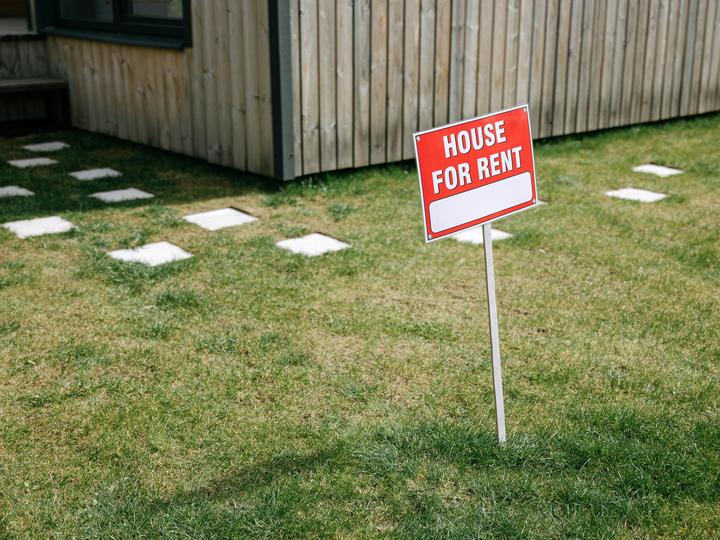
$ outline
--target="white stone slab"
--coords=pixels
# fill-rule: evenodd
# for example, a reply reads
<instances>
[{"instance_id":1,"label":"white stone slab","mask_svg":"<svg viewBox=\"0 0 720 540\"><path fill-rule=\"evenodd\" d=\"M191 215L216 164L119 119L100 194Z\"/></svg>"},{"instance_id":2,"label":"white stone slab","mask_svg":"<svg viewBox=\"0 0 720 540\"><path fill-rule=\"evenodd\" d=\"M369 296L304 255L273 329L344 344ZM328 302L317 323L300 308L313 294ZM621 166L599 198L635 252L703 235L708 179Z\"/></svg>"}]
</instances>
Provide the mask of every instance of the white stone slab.
<instances>
[{"instance_id":1,"label":"white stone slab","mask_svg":"<svg viewBox=\"0 0 720 540\"><path fill-rule=\"evenodd\" d=\"M667 197L667 195L660 193L634 188L623 188L621 189L605 192L605 195L621 199L649 203L658 201Z\"/></svg>"},{"instance_id":2,"label":"white stone slab","mask_svg":"<svg viewBox=\"0 0 720 540\"><path fill-rule=\"evenodd\" d=\"M34 158L9 161L8 163L13 166L22 169L26 168L52 165L57 163L57 161L49 158L43 157Z\"/></svg>"},{"instance_id":3,"label":"white stone slab","mask_svg":"<svg viewBox=\"0 0 720 540\"><path fill-rule=\"evenodd\" d=\"M637 166L633 168L634 173L635 172L653 174L660 177L667 177L684 173L684 171L672 168L651 164L642 164L644 165Z\"/></svg>"},{"instance_id":4,"label":"white stone slab","mask_svg":"<svg viewBox=\"0 0 720 540\"><path fill-rule=\"evenodd\" d=\"M153 267L168 263L187 259L192 257L192 255L171 243L163 241L146 245L132 249L117 250L109 253L109 256L115 259L128 262L135 262L144 264Z\"/></svg>"},{"instance_id":5,"label":"white stone slab","mask_svg":"<svg viewBox=\"0 0 720 540\"><path fill-rule=\"evenodd\" d=\"M20 238L26 238L49 234L55 234L67 232L74 228L73 224L57 216L42 218L4 223L3 227L14 233Z\"/></svg>"},{"instance_id":6,"label":"white stone slab","mask_svg":"<svg viewBox=\"0 0 720 540\"><path fill-rule=\"evenodd\" d=\"M154 195L135 188L128 188L126 189L95 193L90 196L108 203L114 203L130 201L153 198Z\"/></svg>"},{"instance_id":7,"label":"white stone slab","mask_svg":"<svg viewBox=\"0 0 720 540\"><path fill-rule=\"evenodd\" d=\"M69 174L78 180L85 181L89 181L103 178L112 177L117 177L122 176L122 173L110 168L100 168L98 169L93 169L74 172Z\"/></svg>"},{"instance_id":8,"label":"white stone slab","mask_svg":"<svg viewBox=\"0 0 720 540\"><path fill-rule=\"evenodd\" d=\"M483 227L476 227L461 232L454 235L453 239L459 242L480 245L484 244L483 231ZM495 242L511 238L512 234L493 228L491 231L491 235L493 242Z\"/></svg>"},{"instance_id":9,"label":"white stone slab","mask_svg":"<svg viewBox=\"0 0 720 540\"><path fill-rule=\"evenodd\" d=\"M34 152L53 152L61 150L70 146L64 142L56 141L53 142L42 143L23 146L23 149Z\"/></svg>"},{"instance_id":10,"label":"white stone slab","mask_svg":"<svg viewBox=\"0 0 720 540\"><path fill-rule=\"evenodd\" d=\"M184 220L197 225L207 230L214 231L226 228L240 225L252 222L258 219L245 213L232 208L224 208L217 210L211 211L185 216Z\"/></svg>"},{"instance_id":11,"label":"white stone slab","mask_svg":"<svg viewBox=\"0 0 720 540\"><path fill-rule=\"evenodd\" d=\"M21 187L12 185L14 186L11 186L0 187L0 198L21 197L33 196L35 194L33 192Z\"/></svg>"},{"instance_id":12,"label":"white stone slab","mask_svg":"<svg viewBox=\"0 0 720 540\"><path fill-rule=\"evenodd\" d=\"M303 237L285 240L276 243L276 246L290 251L296 254L300 254L312 257L321 255L330 252L339 251L350 247L350 245L325 235L317 233L314 233Z\"/></svg>"}]
</instances>

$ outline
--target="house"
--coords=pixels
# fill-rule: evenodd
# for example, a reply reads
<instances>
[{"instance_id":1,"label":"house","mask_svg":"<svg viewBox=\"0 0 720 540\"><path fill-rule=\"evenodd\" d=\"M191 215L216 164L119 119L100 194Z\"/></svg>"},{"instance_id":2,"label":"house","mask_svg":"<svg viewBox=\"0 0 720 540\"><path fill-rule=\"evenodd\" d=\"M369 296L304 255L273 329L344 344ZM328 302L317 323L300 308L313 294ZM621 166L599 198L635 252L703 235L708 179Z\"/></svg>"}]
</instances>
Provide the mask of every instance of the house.
<instances>
[{"instance_id":1,"label":"house","mask_svg":"<svg viewBox=\"0 0 720 540\"><path fill-rule=\"evenodd\" d=\"M28 18L31 30L22 36L0 36L0 78L53 77L68 81L73 126L197 157L221 165L282 179L413 158L412 132L528 102L535 137L541 138L720 110L720 4L702 0L58 0L4 0L0 34ZM3 101L0 119L31 113L43 104Z\"/></svg>"}]
</instances>

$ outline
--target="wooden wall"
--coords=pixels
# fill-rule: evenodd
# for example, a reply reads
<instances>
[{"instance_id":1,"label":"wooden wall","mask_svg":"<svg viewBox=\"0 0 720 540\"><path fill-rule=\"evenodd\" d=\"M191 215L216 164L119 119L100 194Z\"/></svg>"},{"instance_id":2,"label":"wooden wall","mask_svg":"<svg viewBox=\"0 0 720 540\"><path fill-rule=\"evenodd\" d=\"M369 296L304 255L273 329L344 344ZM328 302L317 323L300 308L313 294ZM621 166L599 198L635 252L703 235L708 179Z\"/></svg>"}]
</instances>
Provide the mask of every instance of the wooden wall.
<instances>
[{"instance_id":1,"label":"wooden wall","mask_svg":"<svg viewBox=\"0 0 720 540\"><path fill-rule=\"evenodd\" d=\"M47 39L52 74L69 80L73 122L74 126L205 159L213 163L267 175L273 175L271 93L267 1L243 0L192 0L193 46L181 52L155 48L120 45L52 36Z\"/></svg>"},{"instance_id":2,"label":"wooden wall","mask_svg":"<svg viewBox=\"0 0 720 540\"><path fill-rule=\"evenodd\" d=\"M294 85L293 89L296 175L413 158L412 132L529 102L534 137L546 137L720 110L720 1L710 0L291 0L291 15Z\"/></svg>"},{"instance_id":3,"label":"wooden wall","mask_svg":"<svg viewBox=\"0 0 720 540\"><path fill-rule=\"evenodd\" d=\"M27 78L36 78L47 77L49 72L46 46L44 40L34 36L7 36L0 39L0 79ZM41 118L45 116L45 107L42 99L32 98L25 96L4 96L0 102L0 122L28 119Z\"/></svg>"}]
</instances>

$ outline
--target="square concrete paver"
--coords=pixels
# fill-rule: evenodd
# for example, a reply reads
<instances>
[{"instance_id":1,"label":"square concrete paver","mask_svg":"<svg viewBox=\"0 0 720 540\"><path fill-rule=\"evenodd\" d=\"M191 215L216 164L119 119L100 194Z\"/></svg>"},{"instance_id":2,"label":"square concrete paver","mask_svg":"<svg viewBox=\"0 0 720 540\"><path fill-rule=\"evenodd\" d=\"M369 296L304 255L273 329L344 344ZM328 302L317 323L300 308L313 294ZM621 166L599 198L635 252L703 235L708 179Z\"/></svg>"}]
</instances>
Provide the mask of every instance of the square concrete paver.
<instances>
[{"instance_id":1,"label":"square concrete paver","mask_svg":"<svg viewBox=\"0 0 720 540\"><path fill-rule=\"evenodd\" d=\"M666 194L654 192L642 189L632 188L623 188L621 189L605 192L605 195L616 198L639 202L649 203L661 200L667 197Z\"/></svg>"},{"instance_id":2,"label":"square concrete paver","mask_svg":"<svg viewBox=\"0 0 720 540\"><path fill-rule=\"evenodd\" d=\"M214 231L230 227L237 226L258 220L256 218L233 208L225 208L217 210L189 215L184 217L184 220L197 225L207 230Z\"/></svg>"},{"instance_id":3,"label":"square concrete paver","mask_svg":"<svg viewBox=\"0 0 720 540\"><path fill-rule=\"evenodd\" d=\"M96 169L92 169L74 172L69 174L78 180L85 181L89 181L104 178L113 177L117 177L122 176L122 173L110 168L100 168Z\"/></svg>"},{"instance_id":4,"label":"square concrete paver","mask_svg":"<svg viewBox=\"0 0 720 540\"><path fill-rule=\"evenodd\" d=\"M69 147L69 145L63 142L57 141L51 142L43 143L27 145L22 147L23 149L34 152L53 152L61 150Z\"/></svg>"},{"instance_id":5,"label":"square concrete paver","mask_svg":"<svg viewBox=\"0 0 720 540\"><path fill-rule=\"evenodd\" d=\"M681 170L653 164L642 164L644 165L637 166L633 168L634 173L635 172L653 174L660 177L667 177L685 173Z\"/></svg>"},{"instance_id":6,"label":"square concrete paver","mask_svg":"<svg viewBox=\"0 0 720 540\"><path fill-rule=\"evenodd\" d=\"M459 232L461 233L454 234L453 239L459 242L480 245L484 244L483 229L481 226ZM511 238L512 234L496 229L491 229L491 235L493 242L495 242Z\"/></svg>"},{"instance_id":7,"label":"square concrete paver","mask_svg":"<svg viewBox=\"0 0 720 540\"><path fill-rule=\"evenodd\" d=\"M33 192L24 188L17 186L8 186L0 187L0 198L21 197L33 196L35 194Z\"/></svg>"},{"instance_id":8,"label":"square concrete paver","mask_svg":"<svg viewBox=\"0 0 720 540\"><path fill-rule=\"evenodd\" d=\"M128 188L126 189L95 193L90 196L108 203L116 203L136 200L149 199L154 197L154 195L135 188Z\"/></svg>"},{"instance_id":9,"label":"square concrete paver","mask_svg":"<svg viewBox=\"0 0 720 540\"><path fill-rule=\"evenodd\" d=\"M168 263L187 259L192 257L191 254L169 242L164 241L145 245L137 248L112 251L108 255L117 260L141 263L153 267Z\"/></svg>"},{"instance_id":10,"label":"square concrete paver","mask_svg":"<svg viewBox=\"0 0 720 540\"><path fill-rule=\"evenodd\" d=\"M26 238L50 234L57 234L67 232L74 228L73 224L57 216L41 218L4 223L3 227L14 233L20 238Z\"/></svg>"},{"instance_id":11,"label":"square concrete paver","mask_svg":"<svg viewBox=\"0 0 720 540\"><path fill-rule=\"evenodd\" d=\"M284 240L276 243L276 246L290 251L294 253L312 257L349 248L349 244L343 242L322 234L314 233L299 238Z\"/></svg>"},{"instance_id":12,"label":"square concrete paver","mask_svg":"<svg viewBox=\"0 0 720 540\"><path fill-rule=\"evenodd\" d=\"M14 160L7 162L11 165L18 168L27 168L52 165L57 163L57 161L49 158L43 157L34 158L17 160Z\"/></svg>"}]
</instances>

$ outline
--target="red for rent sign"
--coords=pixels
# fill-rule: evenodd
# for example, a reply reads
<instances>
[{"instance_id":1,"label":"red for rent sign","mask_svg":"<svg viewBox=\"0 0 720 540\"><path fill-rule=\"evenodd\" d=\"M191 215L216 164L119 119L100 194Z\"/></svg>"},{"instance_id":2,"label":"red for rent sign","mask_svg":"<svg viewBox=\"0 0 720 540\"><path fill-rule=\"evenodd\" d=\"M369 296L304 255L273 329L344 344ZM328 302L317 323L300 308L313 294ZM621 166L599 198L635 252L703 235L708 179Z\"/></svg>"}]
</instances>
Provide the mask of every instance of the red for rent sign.
<instances>
[{"instance_id":1,"label":"red for rent sign","mask_svg":"<svg viewBox=\"0 0 720 540\"><path fill-rule=\"evenodd\" d=\"M416 133L414 137L426 237L426 241L430 242L532 207L538 204L531 133L527 105Z\"/></svg>"}]
</instances>

